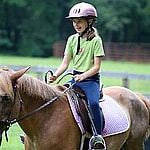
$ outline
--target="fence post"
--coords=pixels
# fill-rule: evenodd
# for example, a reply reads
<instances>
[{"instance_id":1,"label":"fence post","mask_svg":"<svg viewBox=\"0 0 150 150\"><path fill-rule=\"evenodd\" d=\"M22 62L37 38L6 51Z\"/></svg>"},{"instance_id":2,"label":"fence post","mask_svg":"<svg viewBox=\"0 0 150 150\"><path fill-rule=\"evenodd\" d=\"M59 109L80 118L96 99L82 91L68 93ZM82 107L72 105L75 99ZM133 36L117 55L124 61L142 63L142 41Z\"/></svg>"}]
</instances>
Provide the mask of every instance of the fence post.
<instances>
[{"instance_id":1,"label":"fence post","mask_svg":"<svg viewBox=\"0 0 150 150\"><path fill-rule=\"evenodd\" d=\"M123 87L129 88L129 80L126 76L126 78L123 78Z\"/></svg>"}]
</instances>

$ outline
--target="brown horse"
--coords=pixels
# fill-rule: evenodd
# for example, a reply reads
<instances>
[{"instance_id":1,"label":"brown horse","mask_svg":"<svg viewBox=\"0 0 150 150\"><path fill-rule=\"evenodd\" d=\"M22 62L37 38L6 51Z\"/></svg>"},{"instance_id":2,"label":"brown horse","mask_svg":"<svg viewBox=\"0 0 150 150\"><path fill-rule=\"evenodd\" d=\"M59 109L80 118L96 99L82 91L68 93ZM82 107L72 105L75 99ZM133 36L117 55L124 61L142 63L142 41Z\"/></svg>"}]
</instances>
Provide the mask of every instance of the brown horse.
<instances>
[{"instance_id":1,"label":"brown horse","mask_svg":"<svg viewBox=\"0 0 150 150\"><path fill-rule=\"evenodd\" d=\"M28 150L80 150L81 138L82 136L78 126L73 117L68 101L67 97L65 92L63 92L66 88L63 86L56 86L48 85L37 79L30 76L24 73L30 68L28 67L16 72L7 68L1 69L0 72L0 135L2 135L3 131L7 130L10 124L12 123L18 122L20 126L26 135L25 149ZM103 89L104 93L108 95L114 99L123 109L127 116L129 121L129 129L122 133L110 136L105 137L106 144L107 146L107 150L144 150L144 143L145 138L149 136L150 112L150 102L143 97L144 96L139 96L133 92L125 88L121 87L109 87ZM39 110L36 110L48 102L49 104L45 107ZM87 146L86 146L82 149L87 150Z\"/></svg>"}]
</instances>

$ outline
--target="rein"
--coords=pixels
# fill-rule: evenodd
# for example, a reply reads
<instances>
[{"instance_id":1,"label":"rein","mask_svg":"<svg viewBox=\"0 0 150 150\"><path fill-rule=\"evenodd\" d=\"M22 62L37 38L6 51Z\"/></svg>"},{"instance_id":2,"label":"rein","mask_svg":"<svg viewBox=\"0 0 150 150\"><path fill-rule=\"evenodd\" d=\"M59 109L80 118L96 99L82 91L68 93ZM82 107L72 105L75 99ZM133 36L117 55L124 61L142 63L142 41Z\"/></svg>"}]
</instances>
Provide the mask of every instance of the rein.
<instances>
[{"instance_id":1,"label":"rein","mask_svg":"<svg viewBox=\"0 0 150 150\"><path fill-rule=\"evenodd\" d=\"M49 100L45 103L39 107L25 115L19 118L16 118L12 120L9 118L12 116L13 112L11 111L9 116L8 119L7 119L4 121L0 121L0 126L2 126L6 129L4 129L5 133L5 136L7 143L8 141L7 131L9 130L9 127L18 122L23 120L39 111L43 109L52 103L60 97L63 95L56 95L56 96ZM14 106L16 102L17 88L17 84L13 84L14 98ZM77 83L75 82L72 84L63 91L62 94L66 93L69 90ZM49 74L47 73L51 73L52 75L52 71L49 70L46 74L45 76L45 80L46 84L47 82L46 76ZM64 74L64 78L66 75L71 75L73 74L69 73L65 75ZM59 83L61 79L62 81L62 77L59 81ZM21 103L22 105L22 101L20 101Z\"/></svg>"},{"instance_id":2,"label":"rein","mask_svg":"<svg viewBox=\"0 0 150 150\"><path fill-rule=\"evenodd\" d=\"M47 81L48 75L49 73L51 77L52 75L53 77L53 71L52 70L48 70L45 74L45 83L48 84L50 82ZM70 73L67 73L60 78L56 83L57 84L59 84L62 80L63 79L67 76L69 75L73 76L73 74L69 72Z\"/></svg>"},{"instance_id":3,"label":"rein","mask_svg":"<svg viewBox=\"0 0 150 150\"><path fill-rule=\"evenodd\" d=\"M37 112L41 110L53 102L60 97L62 96L60 95L58 95L53 98L49 100L45 103L39 107L29 113L24 116L21 117L17 119L11 120L12 121L7 120L7 122L10 126L11 125L20 121L21 121L26 118ZM71 85L62 92L63 95L65 93L72 88L75 84L74 82L72 85Z\"/></svg>"},{"instance_id":4,"label":"rein","mask_svg":"<svg viewBox=\"0 0 150 150\"><path fill-rule=\"evenodd\" d=\"M58 95L53 98L49 100L45 103L39 107L27 114L19 118L15 118L14 120L10 120L8 119L4 121L0 121L0 123L6 126L5 133L6 140L8 141L7 134L7 132L10 126L20 121L21 121L30 116L43 109L53 102L57 99L63 95ZM72 88L76 83L76 82L72 84L61 93L63 94L65 93ZM14 90L15 92L17 91L15 90ZM16 98L16 97L17 96L13 97ZM15 93L14 95L16 95Z\"/></svg>"}]
</instances>

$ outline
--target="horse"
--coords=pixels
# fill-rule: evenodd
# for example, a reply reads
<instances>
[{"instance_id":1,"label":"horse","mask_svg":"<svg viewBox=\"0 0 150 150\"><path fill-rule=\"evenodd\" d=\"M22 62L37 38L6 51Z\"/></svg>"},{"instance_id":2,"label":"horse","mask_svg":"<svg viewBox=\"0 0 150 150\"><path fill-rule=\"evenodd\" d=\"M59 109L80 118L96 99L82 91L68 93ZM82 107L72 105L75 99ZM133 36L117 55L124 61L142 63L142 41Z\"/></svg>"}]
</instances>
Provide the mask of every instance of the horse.
<instances>
[{"instance_id":1,"label":"horse","mask_svg":"<svg viewBox=\"0 0 150 150\"><path fill-rule=\"evenodd\" d=\"M2 135L4 131L7 133L7 131L11 125L17 122L24 132L26 136L25 139L25 150L79 150L81 146L81 142L82 136L81 132L74 118L69 105L67 93L67 89L62 85L49 85L41 81L36 78L29 75L25 72L31 67L29 67L16 71L15 71L6 67L0 69L0 140L2 140ZM116 101L124 111L128 119L129 123L129 129L121 133L104 137L106 144L107 150L144 150L144 140L150 136L150 102L142 95L137 94L129 89L117 86L111 86L103 89L103 93L109 96ZM88 145L85 141L85 144L82 149L84 150L88 150Z\"/></svg>"}]
</instances>

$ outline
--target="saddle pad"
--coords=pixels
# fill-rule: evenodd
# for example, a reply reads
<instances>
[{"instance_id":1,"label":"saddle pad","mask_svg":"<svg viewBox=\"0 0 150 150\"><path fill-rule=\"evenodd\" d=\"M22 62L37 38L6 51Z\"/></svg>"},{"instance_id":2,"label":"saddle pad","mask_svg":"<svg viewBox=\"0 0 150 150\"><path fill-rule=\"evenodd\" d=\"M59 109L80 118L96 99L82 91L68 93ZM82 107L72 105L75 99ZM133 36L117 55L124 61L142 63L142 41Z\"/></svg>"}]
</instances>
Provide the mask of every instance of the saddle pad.
<instances>
[{"instance_id":1,"label":"saddle pad","mask_svg":"<svg viewBox=\"0 0 150 150\"><path fill-rule=\"evenodd\" d=\"M104 95L104 101L100 102L100 106L102 107L103 115L104 113L105 122L105 126L103 130L103 135L104 137L116 134L122 133L128 130L129 128L129 122L127 116L119 104L114 100L110 97L106 95Z\"/></svg>"},{"instance_id":2,"label":"saddle pad","mask_svg":"<svg viewBox=\"0 0 150 150\"><path fill-rule=\"evenodd\" d=\"M74 118L83 136L86 132L84 128L83 125L81 118L77 112L75 104L73 101L72 96L71 98L69 94L68 93L70 92L66 93L66 96L67 94L69 104Z\"/></svg>"}]
</instances>

